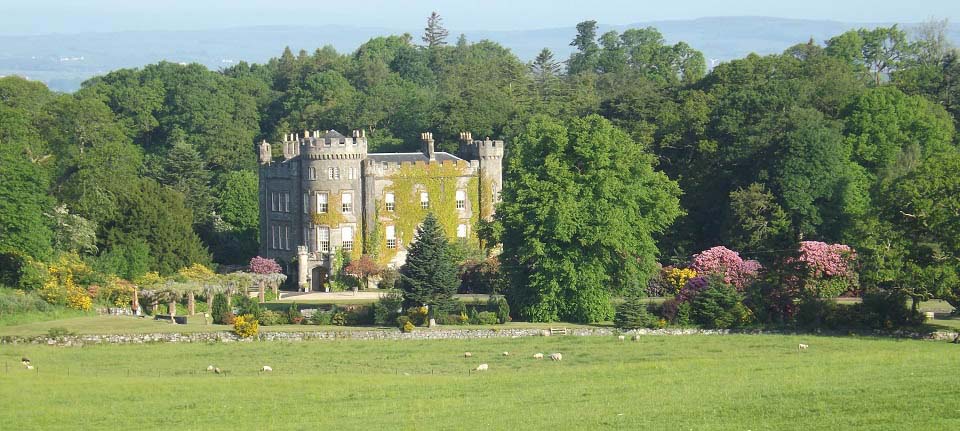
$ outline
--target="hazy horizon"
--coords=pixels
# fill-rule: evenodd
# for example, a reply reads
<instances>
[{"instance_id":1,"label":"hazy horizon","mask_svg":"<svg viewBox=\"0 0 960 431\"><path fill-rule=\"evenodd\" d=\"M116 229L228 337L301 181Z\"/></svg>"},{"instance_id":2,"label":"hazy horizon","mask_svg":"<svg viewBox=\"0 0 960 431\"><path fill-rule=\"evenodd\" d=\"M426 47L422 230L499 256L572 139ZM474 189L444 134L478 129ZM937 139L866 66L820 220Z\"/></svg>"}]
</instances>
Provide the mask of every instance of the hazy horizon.
<instances>
[{"instance_id":1,"label":"hazy horizon","mask_svg":"<svg viewBox=\"0 0 960 431\"><path fill-rule=\"evenodd\" d=\"M155 3L143 3L120 0L92 0L77 4L64 0L39 0L3 5L4 14L0 18L0 35L31 35L144 31L195 31L256 26L294 26L319 27L332 24L368 28L403 30L420 27L432 10L439 11L446 27L456 32L531 30L570 27L583 20L593 19L603 24L616 26L640 22L686 20L719 17L761 17L863 23L891 22L910 23L937 19L960 20L960 2L945 0L916 0L906 9L902 3L867 1L810 0L801 4L784 4L762 0L746 0L722 3L704 0L668 3L618 0L595 2L535 0L524 2L502 0L466 1L455 4L433 0L410 1L358 0L349 3L305 0L251 0L239 1L217 0L171 0Z\"/></svg>"}]
</instances>

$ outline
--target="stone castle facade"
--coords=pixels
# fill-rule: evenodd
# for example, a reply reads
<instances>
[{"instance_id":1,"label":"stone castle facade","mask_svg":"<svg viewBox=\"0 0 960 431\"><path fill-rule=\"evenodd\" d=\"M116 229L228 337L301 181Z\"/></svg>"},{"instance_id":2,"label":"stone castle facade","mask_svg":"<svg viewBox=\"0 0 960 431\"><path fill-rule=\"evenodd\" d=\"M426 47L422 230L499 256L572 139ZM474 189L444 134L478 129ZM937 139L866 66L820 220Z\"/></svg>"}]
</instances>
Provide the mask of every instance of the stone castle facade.
<instances>
[{"instance_id":1,"label":"stone castle facade","mask_svg":"<svg viewBox=\"0 0 960 431\"><path fill-rule=\"evenodd\" d=\"M354 131L349 138L333 130L319 131L285 135L282 144L282 159L274 159L272 145L264 140L259 146L260 255L290 264L287 271L297 273L298 284L302 290L323 290L330 272L340 258L356 259L365 254L374 257L381 265L396 267L402 265L416 229L429 211L436 215L452 241L477 242L474 226L479 219L491 217L502 186L502 163L505 142L494 140L473 140L470 133L461 133L458 155L436 151L432 133L422 133L422 151L415 153L368 153L365 131Z\"/></svg>"}]
</instances>

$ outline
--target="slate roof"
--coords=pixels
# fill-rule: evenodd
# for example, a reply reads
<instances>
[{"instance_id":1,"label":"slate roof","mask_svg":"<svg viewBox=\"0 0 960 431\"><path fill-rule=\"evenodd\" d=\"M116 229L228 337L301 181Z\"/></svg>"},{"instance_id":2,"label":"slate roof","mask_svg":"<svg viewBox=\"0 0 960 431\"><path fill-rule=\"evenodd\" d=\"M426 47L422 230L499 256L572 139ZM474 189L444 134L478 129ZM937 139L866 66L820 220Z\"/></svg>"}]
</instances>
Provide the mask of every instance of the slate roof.
<instances>
[{"instance_id":1,"label":"slate roof","mask_svg":"<svg viewBox=\"0 0 960 431\"><path fill-rule=\"evenodd\" d=\"M336 131L331 129L332 130L327 130L325 134L324 133L323 138L328 139L336 139L345 138L345 136Z\"/></svg>"},{"instance_id":2,"label":"slate roof","mask_svg":"<svg viewBox=\"0 0 960 431\"><path fill-rule=\"evenodd\" d=\"M415 162L420 161L426 162L430 159L423 153L419 151L414 153L368 153L367 158L378 163L386 162L389 163ZM464 160L446 152L435 152L435 160L440 161L449 161Z\"/></svg>"}]
</instances>

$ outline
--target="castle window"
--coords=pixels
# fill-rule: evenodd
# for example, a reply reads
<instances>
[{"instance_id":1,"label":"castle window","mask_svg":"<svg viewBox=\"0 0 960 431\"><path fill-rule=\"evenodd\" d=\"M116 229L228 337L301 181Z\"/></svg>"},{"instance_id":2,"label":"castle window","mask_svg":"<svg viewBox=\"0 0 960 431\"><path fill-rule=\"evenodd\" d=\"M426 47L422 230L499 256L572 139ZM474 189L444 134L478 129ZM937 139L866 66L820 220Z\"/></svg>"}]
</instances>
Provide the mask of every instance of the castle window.
<instances>
[{"instance_id":1,"label":"castle window","mask_svg":"<svg viewBox=\"0 0 960 431\"><path fill-rule=\"evenodd\" d=\"M283 249L288 250L290 250L289 235L289 226L285 225L283 227Z\"/></svg>"},{"instance_id":2,"label":"castle window","mask_svg":"<svg viewBox=\"0 0 960 431\"><path fill-rule=\"evenodd\" d=\"M308 193L303 193L302 206L302 210L304 214L308 214L309 212L309 197Z\"/></svg>"},{"instance_id":3,"label":"castle window","mask_svg":"<svg viewBox=\"0 0 960 431\"><path fill-rule=\"evenodd\" d=\"M312 180L316 180L317 178L316 172L316 168L312 167L310 167L309 170L309 179Z\"/></svg>"},{"instance_id":4,"label":"castle window","mask_svg":"<svg viewBox=\"0 0 960 431\"><path fill-rule=\"evenodd\" d=\"M352 203L352 192L344 192L342 195L342 204L341 213L352 213L353 206Z\"/></svg>"},{"instance_id":5,"label":"castle window","mask_svg":"<svg viewBox=\"0 0 960 431\"><path fill-rule=\"evenodd\" d=\"M274 192L271 192L270 197L271 195L271 211L275 211L274 212L278 211L278 194Z\"/></svg>"},{"instance_id":6,"label":"castle window","mask_svg":"<svg viewBox=\"0 0 960 431\"><path fill-rule=\"evenodd\" d=\"M456 190L456 208L460 210L466 209L465 208L465 204L466 196L465 191L460 190Z\"/></svg>"},{"instance_id":7,"label":"castle window","mask_svg":"<svg viewBox=\"0 0 960 431\"><path fill-rule=\"evenodd\" d=\"M341 237L342 247L343 251L348 252L352 251L354 242L353 237L353 226L341 226Z\"/></svg>"},{"instance_id":8,"label":"castle window","mask_svg":"<svg viewBox=\"0 0 960 431\"><path fill-rule=\"evenodd\" d=\"M330 228L326 226L321 226L317 228L317 235L318 239L317 243L319 252L328 253L330 250Z\"/></svg>"},{"instance_id":9,"label":"castle window","mask_svg":"<svg viewBox=\"0 0 960 431\"><path fill-rule=\"evenodd\" d=\"M285 212L289 213L290 212L289 207L290 193L288 192L282 192L281 195L282 207L282 211Z\"/></svg>"},{"instance_id":10,"label":"castle window","mask_svg":"<svg viewBox=\"0 0 960 431\"><path fill-rule=\"evenodd\" d=\"M467 228L466 224L459 224L457 227L457 238L461 239L465 239L467 236Z\"/></svg>"},{"instance_id":11,"label":"castle window","mask_svg":"<svg viewBox=\"0 0 960 431\"><path fill-rule=\"evenodd\" d=\"M396 249L396 243L395 226L391 225L385 227L386 241L386 245L388 249Z\"/></svg>"},{"instance_id":12,"label":"castle window","mask_svg":"<svg viewBox=\"0 0 960 431\"><path fill-rule=\"evenodd\" d=\"M333 167L329 167L328 170L328 179L330 180L334 179L334 169Z\"/></svg>"},{"instance_id":13,"label":"castle window","mask_svg":"<svg viewBox=\"0 0 960 431\"><path fill-rule=\"evenodd\" d=\"M277 226L275 225L271 225L271 248L273 249L277 249L278 247L278 241Z\"/></svg>"},{"instance_id":14,"label":"castle window","mask_svg":"<svg viewBox=\"0 0 960 431\"><path fill-rule=\"evenodd\" d=\"M395 200L394 193L388 191L385 195L385 207L387 211L392 212L394 211L395 207Z\"/></svg>"},{"instance_id":15,"label":"castle window","mask_svg":"<svg viewBox=\"0 0 960 431\"><path fill-rule=\"evenodd\" d=\"M420 200L421 208L424 209L428 209L429 207L429 197L427 192L421 192L420 195Z\"/></svg>"},{"instance_id":16,"label":"castle window","mask_svg":"<svg viewBox=\"0 0 960 431\"><path fill-rule=\"evenodd\" d=\"M326 213L328 210L328 193L317 193L317 213Z\"/></svg>"},{"instance_id":17,"label":"castle window","mask_svg":"<svg viewBox=\"0 0 960 431\"><path fill-rule=\"evenodd\" d=\"M335 167L334 170L334 179L338 180L342 177L340 175L340 171L339 167Z\"/></svg>"},{"instance_id":18,"label":"castle window","mask_svg":"<svg viewBox=\"0 0 960 431\"><path fill-rule=\"evenodd\" d=\"M356 179L356 170L354 167L350 167L348 173L348 178L352 180L355 179Z\"/></svg>"}]
</instances>

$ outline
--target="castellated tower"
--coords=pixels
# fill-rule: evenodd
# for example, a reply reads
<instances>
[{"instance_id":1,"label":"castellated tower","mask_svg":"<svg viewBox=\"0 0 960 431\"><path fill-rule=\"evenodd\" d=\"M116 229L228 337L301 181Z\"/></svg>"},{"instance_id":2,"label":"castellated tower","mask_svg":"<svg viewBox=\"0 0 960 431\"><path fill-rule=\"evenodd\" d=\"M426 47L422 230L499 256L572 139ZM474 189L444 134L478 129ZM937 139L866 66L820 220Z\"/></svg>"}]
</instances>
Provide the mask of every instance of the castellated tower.
<instances>
[{"instance_id":1,"label":"castellated tower","mask_svg":"<svg viewBox=\"0 0 960 431\"><path fill-rule=\"evenodd\" d=\"M489 218L493 213L493 205L500 200L500 193L502 189L502 165L505 143L501 140L492 140L488 137L483 140L473 140L471 132L461 132L460 137L459 153L462 157L469 160L478 160L481 180L481 200L485 196L492 201L480 203L484 207L488 207L490 211L483 216Z\"/></svg>"}]
</instances>

